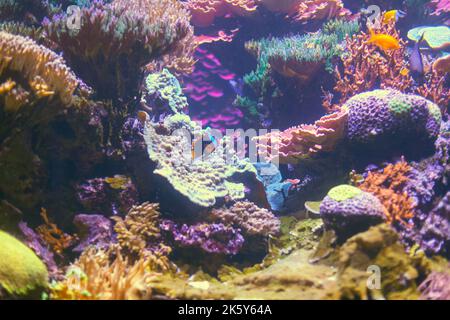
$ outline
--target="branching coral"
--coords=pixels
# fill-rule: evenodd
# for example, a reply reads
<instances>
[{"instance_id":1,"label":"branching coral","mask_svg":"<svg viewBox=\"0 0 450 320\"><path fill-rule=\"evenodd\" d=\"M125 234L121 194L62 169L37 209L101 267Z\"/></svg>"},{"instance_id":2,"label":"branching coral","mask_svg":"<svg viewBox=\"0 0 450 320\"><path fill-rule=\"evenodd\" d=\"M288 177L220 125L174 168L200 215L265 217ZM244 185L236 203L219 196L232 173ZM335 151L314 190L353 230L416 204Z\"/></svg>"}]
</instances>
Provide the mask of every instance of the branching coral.
<instances>
[{"instance_id":1,"label":"branching coral","mask_svg":"<svg viewBox=\"0 0 450 320\"><path fill-rule=\"evenodd\" d=\"M321 152L329 152L333 150L341 139L345 138L345 129L347 122L347 113L344 109L340 111L323 117L312 125L302 125L288 129L282 132L274 132L261 136L255 138L258 148L258 152L268 160L279 159L280 163L297 163L299 160L309 158Z\"/></svg>"},{"instance_id":2,"label":"branching coral","mask_svg":"<svg viewBox=\"0 0 450 320\"><path fill-rule=\"evenodd\" d=\"M450 24L450 20L448 17L448 15L450 11L450 1L448 0L431 0L429 4L429 6L434 10L431 15L440 16L442 15L446 20L443 22L448 25Z\"/></svg>"},{"instance_id":3,"label":"branching coral","mask_svg":"<svg viewBox=\"0 0 450 320\"><path fill-rule=\"evenodd\" d=\"M152 204L147 202L140 205L133 206L128 213L125 219L116 216L112 219L116 221L114 229L117 234L117 238L120 248L132 254L139 254L145 250L148 247L155 243L160 237L160 231L159 227L160 219L159 208L158 204Z\"/></svg>"},{"instance_id":4,"label":"branching coral","mask_svg":"<svg viewBox=\"0 0 450 320\"><path fill-rule=\"evenodd\" d=\"M244 16L249 15L256 11L258 1L252 0L186 0L186 6L190 11L192 15L192 21L196 26L205 27L210 25L214 22L215 18L231 15Z\"/></svg>"},{"instance_id":5,"label":"branching coral","mask_svg":"<svg viewBox=\"0 0 450 320\"><path fill-rule=\"evenodd\" d=\"M390 164L380 172L370 172L359 188L376 196L384 206L385 210L384 212L386 221L389 223L399 223L404 225L408 224L410 219L414 218L414 208L413 201L403 189L408 181L408 174L411 169L407 162L401 161L395 164Z\"/></svg>"},{"instance_id":6,"label":"branching coral","mask_svg":"<svg viewBox=\"0 0 450 320\"><path fill-rule=\"evenodd\" d=\"M349 16L351 13L350 11L344 8L344 3L340 0L308 0L304 1L300 1L294 11L293 18L297 21L303 23L310 22L316 20L328 20L333 18Z\"/></svg>"},{"instance_id":7,"label":"branching coral","mask_svg":"<svg viewBox=\"0 0 450 320\"><path fill-rule=\"evenodd\" d=\"M35 43L33 40L18 35L14 35L4 32L0 32L0 78L2 82L0 92L4 109L13 112L19 110L21 107L35 99L40 99L48 97L57 96L63 104L68 105L72 102L74 92L78 87L83 86L82 82L78 79L66 65L63 59L55 53L48 49Z\"/></svg>"},{"instance_id":8,"label":"branching coral","mask_svg":"<svg viewBox=\"0 0 450 320\"><path fill-rule=\"evenodd\" d=\"M392 88L397 89L403 92L408 92L412 85L413 81L408 72L408 65L405 59L406 47L406 43L401 39L394 25L386 24L376 32L390 35L399 41L400 49L389 53L389 56L382 53L379 48L369 43L370 35L363 32L346 38L346 52L341 57L343 64L343 71L340 71L337 67L335 72L337 80L334 90L340 93L340 104L356 94L375 88L378 83L381 88Z\"/></svg>"},{"instance_id":9,"label":"branching coral","mask_svg":"<svg viewBox=\"0 0 450 320\"><path fill-rule=\"evenodd\" d=\"M56 224L50 221L48 217L47 212L43 207L40 214L43 220L44 220L44 224L39 226L36 230L39 235L44 242L52 249L52 251L61 256L64 250L71 246L74 242L75 238L71 235L67 234L60 230Z\"/></svg>"},{"instance_id":10,"label":"branching coral","mask_svg":"<svg viewBox=\"0 0 450 320\"><path fill-rule=\"evenodd\" d=\"M275 235L279 232L280 224L279 220L267 209L260 208L254 204L248 201L238 201L229 208L212 209L211 217L218 220L224 224L238 227L250 235L260 235L264 236L271 235Z\"/></svg>"},{"instance_id":11,"label":"branching coral","mask_svg":"<svg viewBox=\"0 0 450 320\"><path fill-rule=\"evenodd\" d=\"M99 97L115 99L124 98L128 100L137 94L140 78L141 70L147 63L171 53L178 53L180 59L189 59L189 53L196 44L192 41L193 33L192 28L189 23L189 14L178 1L172 0L161 1L157 0L127 1L116 0L111 4L105 4L101 1L94 1L92 6L80 9L81 21L80 29L70 30L67 26L68 15L60 15L44 22L44 28L49 38L61 47L66 58L82 77L95 88ZM172 63L175 63L175 57L171 57Z\"/></svg>"},{"instance_id":12,"label":"branching coral","mask_svg":"<svg viewBox=\"0 0 450 320\"><path fill-rule=\"evenodd\" d=\"M148 261L144 259L140 259L135 263L129 266L127 260L119 252L112 263L110 262L108 253L92 248L83 253L75 264L68 269L65 279L61 281L52 284L50 298L60 300L132 300L150 298L151 291L146 284L147 279L153 275L149 270L150 265Z\"/></svg>"}]
</instances>

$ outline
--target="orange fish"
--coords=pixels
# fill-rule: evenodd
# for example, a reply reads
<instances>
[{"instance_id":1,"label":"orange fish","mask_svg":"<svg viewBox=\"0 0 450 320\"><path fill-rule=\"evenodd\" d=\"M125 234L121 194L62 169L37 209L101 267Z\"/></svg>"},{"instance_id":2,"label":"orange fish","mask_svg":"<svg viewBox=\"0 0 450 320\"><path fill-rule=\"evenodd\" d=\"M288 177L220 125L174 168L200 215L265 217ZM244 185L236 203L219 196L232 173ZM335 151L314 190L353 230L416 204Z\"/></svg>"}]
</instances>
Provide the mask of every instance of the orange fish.
<instances>
[{"instance_id":1,"label":"orange fish","mask_svg":"<svg viewBox=\"0 0 450 320\"><path fill-rule=\"evenodd\" d=\"M396 50L400 48L399 41L395 38L394 37L387 34L375 34L373 30L369 28L370 34L370 39L369 37L368 43L372 43L384 50Z\"/></svg>"}]
</instances>

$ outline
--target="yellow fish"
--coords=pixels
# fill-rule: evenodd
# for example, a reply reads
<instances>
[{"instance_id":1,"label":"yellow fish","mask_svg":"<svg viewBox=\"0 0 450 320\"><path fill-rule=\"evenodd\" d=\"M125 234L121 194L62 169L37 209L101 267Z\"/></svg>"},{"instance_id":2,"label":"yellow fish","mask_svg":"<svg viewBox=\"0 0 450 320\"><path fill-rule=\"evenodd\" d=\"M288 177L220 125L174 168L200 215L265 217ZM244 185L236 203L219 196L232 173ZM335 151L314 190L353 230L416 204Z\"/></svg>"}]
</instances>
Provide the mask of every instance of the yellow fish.
<instances>
[{"instance_id":1,"label":"yellow fish","mask_svg":"<svg viewBox=\"0 0 450 320\"><path fill-rule=\"evenodd\" d=\"M384 50L396 50L400 48L399 41L395 38L394 37L387 34L375 34L373 30L369 28L370 34L370 39L369 37L368 43L372 43Z\"/></svg>"},{"instance_id":2,"label":"yellow fish","mask_svg":"<svg viewBox=\"0 0 450 320\"><path fill-rule=\"evenodd\" d=\"M399 18L401 18L405 17L406 13L400 10L391 10L386 12L385 12L383 16L383 23L386 24L390 24L390 23L398 21Z\"/></svg>"},{"instance_id":3,"label":"yellow fish","mask_svg":"<svg viewBox=\"0 0 450 320\"><path fill-rule=\"evenodd\" d=\"M400 74L404 76L408 76L410 72L409 69L408 69L404 67L400 70Z\"/></svg>"}]
</instances>

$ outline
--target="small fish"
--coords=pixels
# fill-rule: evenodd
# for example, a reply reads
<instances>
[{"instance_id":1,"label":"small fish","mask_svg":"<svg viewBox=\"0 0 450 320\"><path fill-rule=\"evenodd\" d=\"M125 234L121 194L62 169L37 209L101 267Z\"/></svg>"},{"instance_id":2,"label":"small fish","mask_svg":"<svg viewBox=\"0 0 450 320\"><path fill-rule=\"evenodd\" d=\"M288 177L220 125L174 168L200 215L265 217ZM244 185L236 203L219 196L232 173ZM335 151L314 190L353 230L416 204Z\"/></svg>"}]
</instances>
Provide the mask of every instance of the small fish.
<instances>
[{"instance_id":1,"label":"small fish","mask_svg":"<svg viewBox=\"0 0 450 320\"><path fill-rule=\"evenodd\" d=\"M139 111L138 114L138 119L143 123L145 123L149 117L149 115L144 111Z\"/></svg>"},{"instance_id":2,"label":"small fish","mask_svg":"<svg viewBox=\"0 0 450 320\"><path fill-rule=\"evenodd\" d=\"M412 49L409 61L410 65L410 70L419 74L423 74L424 72L424 66L422 56L420 50L420 44L423 40L424 38L425 32L423 32L420 38L414 45L413 49Z\"/></svg>"},{"instance_id":3,"label":"small fish","mask_svg":"<svg viewBox=\"0 0 450 320\"><path fill-rule=\"evenodd\" d=\"M233 79L229 80L229 82L230 85L233 89L236 95L242 96L243 94L243 89L244 83L243 79L239 79L235 80L236 79Z\"/></svg>"},{"instance_id":4,"label":"small fish","mask_svg":"<svg viewBox=\"0 0 450 320\"><path fill-rule=\"evenodd\" d=\"M369 29L370 35L370 39L369 37L368 43L372 43L384 50L396 50L400 48L399 42L397 39L390 35L386 34L375 34L375 32L371 29Z\"/></svg>"},{"instance_id":5,"label":"small fish","mask_svg":"<svg viewBox=\"0 0 450 320\"><path fill-rule=\"evenodd\" d=\"M403 76L408 76L410 73L409 69L404 67L400 70L400 74Z\"/></svg>"},{"instance_id":6,"label":"small fish","mask_svg":"<svg viewBox=\"0 0 450 320\"><path fill-rule=\"evenodd\" d=\"M404 11L398 10L391 10L386 12L385 12L383 16L383 20L382 20L384 24L389 24L393 22L397 22L400 18L402 18L406 16L406 14Z\"/></svg>"}]
</instances>

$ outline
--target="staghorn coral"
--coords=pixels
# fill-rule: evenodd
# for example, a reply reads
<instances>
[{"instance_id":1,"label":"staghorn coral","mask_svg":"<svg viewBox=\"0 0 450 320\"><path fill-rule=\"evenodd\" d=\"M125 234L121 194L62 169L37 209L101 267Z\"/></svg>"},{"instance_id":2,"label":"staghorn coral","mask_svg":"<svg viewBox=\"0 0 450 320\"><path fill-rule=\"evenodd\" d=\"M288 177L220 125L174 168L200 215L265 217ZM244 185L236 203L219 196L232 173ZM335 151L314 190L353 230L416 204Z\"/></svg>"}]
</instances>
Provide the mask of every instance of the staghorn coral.
<instances>
[{"instance_id":1,"label":"staghorn coral","mask_svg":"<svg viewBox=\"0 0 450 320\"><path fill-rule=\"evenodd\" d=\"M69 268L63 281L51 283L51 287L50 298L58 300L128 300L147 299L151 297L151 290L147 287L146 282L154 273L149 270L151 264L149 261L142 258L130 266L127 260L118 252L111 263L107 252L93 248L84 252L75 263Z\"/></svg>"},{"instance_id":2,"label":"staghorn coral","mask_svg":"<svg viewBox=\"0 0 450 320\"><path fill-rule=\"evenodd\" d=\"M108 5L100 1L94 1L90 7L81 8L81 28L74 31L67 29L66 23L69 18L65 14L54 16L51 20L47 19L43 24L48 37L62 49L65 57L83 78L95 88L98 98L116 100L120 98L128 101L138 93L141 70L147 63L169 54L177 53L179 59L189 59L189 52L195 44L192 40L193 34L192 28L189 23L189 14L177 0L141 0L125 1L117 0ZM175 63L175 56L170 59Z\"/></svg>"},{"instance_id":3,"label":"staghorn coral","mask_svg":"<svg viewBox=\"0 0 450 320\"><path fill-rule=\"evenodd\" d=\"M302 125L288 129L282 132L273 132L255 138L258 148L258 152L269 160L279 159L280 163L296 163L302 159L309 158L321 152L328 152L333 151L336 146L345 135L345 129L347 118L347 112L342 110L323 117L312 125Z\"/></svg>"},{"instance_id":4,"label":"staghorn coral","mask_svg":"<svg viewBox=\"0 0 450 320\"><path fill-rule=\"evenodd\" d=\"M216 220L216 219L222 223L240 228L241 229L248 234L253 235L260 235L264 236L271 235L275 235L279 232L280 226L280 222L269 210L261 208L248 201L240 201L235 203L229 208L212 209L211 213L211 217Z\"/></svg>"},{"instance_id":5,"label":"staghorn coral","mask_svg":"<svg viewBox=\"0 0 450 320\"><path fill-rule=\"evenodd\" d=\"M371 226L381 223L383 220L385 209L379 200L373 195L367 192L364 192L357 188L349 185L341 185L331 189L320 205L320 215L326 227L335 231L338 237L342 240L366 230Z\"/></svg>"},{"instance_id":6,"label":"staghorn coral","mask_svg":"<svg viewBox=\"0 0 450 320\"><path fill-rule=\"evenodd\" d=\"M226 226L220 223L215 223L211 224L207 223L199 223L191 225L184 224L180 226L173 222L168 220L163 220L160 226L162 230L168 232L176 245L182 247L199 248L205 252L210 253L230 255L234 255L238 253L244 244L244 239L239 230L232 227Z\"/></svg>"},{"instance_id":7,"label":"staghorn coral","mask_svg":"<svg viewBox=\"0 0 450 320\"><path fill-rule=\"evenodd\" d=\"M381 172L369 172L363 183L358 186L361 190L371 193L377 197L384 206L385 210L384 209L385 220L389 223L408 225L410 219L414 218L414 205L412 200L403 189L408 181L409 180L408 175L411 169L407 162L403 160L395 164L390 164L384 168Z\"/></svg>"},{"instance_id":8,"label":"staghorn coral","mask_svg":"<svg viewBox=\"0 0 450 320\"><path fill-rule=\"evenodd\" d=\"M343 103L348 99L356 94L373 89L379 84L379 88L393 88L406 93L412 86L413 80L407 71L408 69L407 61L404 59L406 51L406 43L400 38L399 34L394 25L388 24L384 24L377 32L390 35L399 41L400 49L392 52L388 55L384 55L379 48L368 43L370 35L362 31L358 34L346 38L346 50L345 54L341 56L343 66L343 70L335 69L336 83L334 90L340 94L339 104Z\"/></svg>"},{"instance_id":9,"label":"staghorn coral","mask_svg":"<svg viewBox=\"0 0 450 320\"><path fill-rule=\"evenodd\" d=\"M152 244L154 244L160 239L160 231L159 226L160 220L159 205L146 202L132 207L124 219L117 216L111 218L116 222L114 229L117 235L118 244L121 249L132 254L139 254Z\"/></svg>"},{"instance_id":10,"label":"staghorn coral","mask_svg":"<svg viewBox=\"0 0 450 320\"><path fill-rule=\"evenodd\" d=\"M40 214L45 223L37 227L36 231L44 243L45 243L50 247L52 251L60 256L62 256L64 250L71 246L74 242L75 238L59 229L57 225L51 221L48 217L46 209L42 208Z\"/></svg>"},{"instance_id":11,"label":"staghorn coral","mask_svg":"<svg viewBox=\"0 0 450 320\"><path fill-rule=\"evenodd\" d=\"M5 298L31 298L38 299L40 294L48 287L48 275L46 267L39 258L35 255L33 251L15 238L8 234L0 230L0 290L7 292Z\"/></svg>"},{"instance_id":12,"label":"staghorn coral","mask_svg":"<svg viewBox=\"0 0 450 320\"><path fill-rule=\"evenodd\" d=\"M70 105L73 100L73 96L77 88L82 87L86 93L86 88L83 84L72 72L65 64L64 60L55 53L48 49L35 43L33 40L18 35L14 35L4 32L0 32L0 73L2 81L0 93L3 109L9 112L16 112L23 106L35 100L54 96L58 97L64 105ZM16 76L20 73L20 77Z\"/></svg>"},{"instance_id":13,"label":"staghorn coral","mask_svg":"<svg viewBox=\"0 0 450 320\"><path fill-rule=\"evenodd\" d=\"M230 15L245 16L250 15L257 10L257 0L189 0L184 3L191 13L193 24L200 27L206 27L211 25L216 18L223 17Z\"/></svg>"},{"instance_id":14,"label":"staghorn coral","mask_svg":"<svg viewBox=\"0 0 450 320\"><path fill-rule=\"evenodd\" d=\"M350 11L344 8L344 3L340 0L308 0L304 1L300 1L293 11L295 12L291 15L295 21L302 23L307 23L312 21L323 20L329 20L333 18L341 17L345 17L351 15Z\"/></svg>"}]
</instances>

